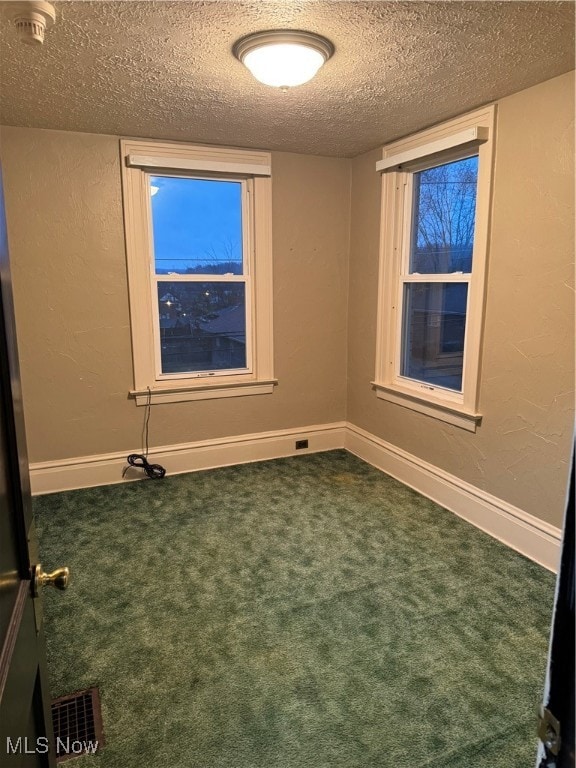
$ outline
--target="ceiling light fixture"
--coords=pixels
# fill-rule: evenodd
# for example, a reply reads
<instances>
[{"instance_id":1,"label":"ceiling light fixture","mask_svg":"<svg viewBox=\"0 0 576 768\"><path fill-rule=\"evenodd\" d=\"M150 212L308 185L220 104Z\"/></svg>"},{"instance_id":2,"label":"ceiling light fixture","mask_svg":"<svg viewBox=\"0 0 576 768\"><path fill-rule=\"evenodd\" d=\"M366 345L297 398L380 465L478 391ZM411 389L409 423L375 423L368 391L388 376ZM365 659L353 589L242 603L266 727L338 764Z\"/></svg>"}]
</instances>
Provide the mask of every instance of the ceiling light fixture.
<instances>
[{"instance_id":1,"label":"ceiling light fixture","mask_svg":"<svg viewBox=\"0 0 576 768\"><path fill-rule=\"evenodd\" d=\"M254 77L264 84L281 88L283 90L300 85L312 79L319 69L334 54L334 46L328 39L310 32L295 30L270 30L247 35L236 42L233 47L233 53L250 71Z\"/></svg>"}]
</instances>

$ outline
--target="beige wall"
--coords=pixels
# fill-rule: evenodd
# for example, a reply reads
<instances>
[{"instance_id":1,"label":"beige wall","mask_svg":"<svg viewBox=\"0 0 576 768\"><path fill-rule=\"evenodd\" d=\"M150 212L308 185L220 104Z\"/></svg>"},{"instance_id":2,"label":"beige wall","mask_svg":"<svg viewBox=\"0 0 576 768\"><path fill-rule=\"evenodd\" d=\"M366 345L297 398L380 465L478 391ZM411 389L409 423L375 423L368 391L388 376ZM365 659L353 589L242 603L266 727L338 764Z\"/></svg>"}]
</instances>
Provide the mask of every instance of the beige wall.
<instances>
[{"instance_id":1,"label":"beige wall","mask_svg":"<svg viewBox=\"0 0 576 768\"><path fill-rule=\"evenodd\" d=\"M561 524L573 421L573 171L574 74L570 73L502 100L498 105L498 128L480 408L484 419L475 435L377 398L370 385L374 372L378 263L380 180L374 169L379 150L350 160L277 153L273 154L273 190L275 366L279 384L273 395L153 406L150 445L163 445L337 421L344 418L389 442L553 524ZM29 451L32 462L140 449L143 414L126 395L133 384L120 185L118 142L114 137L6 127L1 136Z\"/></svg>"},{"instance_id":2,"label":"beige wall","mask_svg":"<svg viewBox=\"0 0 576 768\"><path fill-rule=\"evenodd\" d=\"M375 171L378 150L359 157L353 161L349 309L348 420L385 440L554 525L561 526L565 497L570 447L573 432L574 328L573 258L574 249L574 73L570 73L499 101L491 240L480 397L481 425L475 435L377 398L369 383L374 378L379 224L380 179Z\"/></svg>"},{"instance_id":3,"label":"beige wall","mask_svg":"<svg viewBox=\"0 0 576 768\"><path fill-rule=\"evenodd\" d=\"M126 396L133 383L121 197L118 141L116 137L5 127L1 134L7 210L29 454L32 462L140 449L144 411ZM348 160L273 153L274 320L275 373L279 381L275 394L153 406L150 445L163 445L338 421L345 418L346 383L346 318L350 167Z\"/></svg>"}]
</instances>

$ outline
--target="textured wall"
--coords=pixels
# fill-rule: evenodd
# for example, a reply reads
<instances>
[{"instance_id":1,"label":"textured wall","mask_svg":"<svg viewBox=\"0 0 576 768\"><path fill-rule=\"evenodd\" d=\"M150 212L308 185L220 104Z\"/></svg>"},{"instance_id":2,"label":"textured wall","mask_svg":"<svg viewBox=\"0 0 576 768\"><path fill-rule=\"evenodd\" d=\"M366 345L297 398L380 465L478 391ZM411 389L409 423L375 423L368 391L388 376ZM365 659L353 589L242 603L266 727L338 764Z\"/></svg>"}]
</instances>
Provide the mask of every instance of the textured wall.
<instances>
[{"instance_id":1,"label":"textured wall","mask_svg":"<svg viewBox=\"0 0 576 768\"><path fill-rule=\"evenodd\" d=\"M572 428L573 346L573 78L573 72L500 101L481 396L482 424L475 435L376 398L369 384L374 374L380 183L374 168L379 150L353 160L350 242L350 161L279 153L273 155L275 365L280 382L273 395L153 406L151 445L162 445L335 421L346 416L346 387L349 420L386 440L558 526L561 522ZM132 372L117 138L98 135L6 128L1 135L29 450L34 462L139 448L143 411L127 398Z\"/></svg>"},{"instance_id":2,"label":"textured wall","mask_svg":"<svg viewBox=\"0 0 576 768\"><path fill-rule=\"evenodd\" d=\"M559 527L564 508L570 445L573 433L574 329L573 257L574 243L574 73L569 73L499 101L493 206L480 404L483 421L475 435L377 398L369 383L374 377L378 252L380 181L374 169L381 152L370 152L353 160L349 314L349 359L348 420L385 440Z\"/></svg>"},{"instance_id":3,"label":"textured wall","mask_svg":"<svg viewBox=\"0 0 576 768\"><path fill-rule=\"evenodd\" d=\"M29 454L32 462L139 449L144 411L126 396L133 383L121 197L118 139L106 136L5 127L1 140ZM345 417L346 377L346 315L350 169L348 160L275 153L273 159L274 314L275 328L275 373L280 382L274 394L154 406L151 421L151 445L162 445L337 421Z\"/></svg>"}]
</instances>

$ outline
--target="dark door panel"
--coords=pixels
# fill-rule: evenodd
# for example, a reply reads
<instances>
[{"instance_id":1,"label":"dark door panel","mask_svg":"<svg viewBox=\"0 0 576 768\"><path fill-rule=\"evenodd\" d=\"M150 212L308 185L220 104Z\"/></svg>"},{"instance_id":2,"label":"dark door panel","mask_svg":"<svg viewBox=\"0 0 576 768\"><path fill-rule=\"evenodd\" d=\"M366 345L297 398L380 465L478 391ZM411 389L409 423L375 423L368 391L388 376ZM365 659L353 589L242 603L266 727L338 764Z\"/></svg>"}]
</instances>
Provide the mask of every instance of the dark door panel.
<instances>
[{"instance_id":1,"label":"dark door panel","mask_svg":"<svg viewBox=\"0 0 576 768\"><path fill-rule=\"evenodd\" d=\"M31 560L30 545L35 547L29 478L14 320L2 182L0 173L0 766L10 768L55 767L55 756L50 704L45 668L44 637L36 615L41 615L39 597L34 597L31 585L31 568L38 562Z\"/></svg>"}]
</instances>

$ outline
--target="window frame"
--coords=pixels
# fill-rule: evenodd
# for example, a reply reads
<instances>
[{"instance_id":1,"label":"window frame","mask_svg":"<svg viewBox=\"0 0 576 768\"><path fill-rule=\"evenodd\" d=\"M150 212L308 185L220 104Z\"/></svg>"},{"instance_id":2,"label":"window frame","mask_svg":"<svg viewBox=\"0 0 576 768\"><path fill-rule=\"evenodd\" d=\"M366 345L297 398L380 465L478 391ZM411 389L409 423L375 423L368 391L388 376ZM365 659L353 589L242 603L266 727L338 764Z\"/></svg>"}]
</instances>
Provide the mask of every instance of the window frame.
<instances>
[{"instance_id":1,"label":"window frame","mask_svg":"<svg viewBox=\"0 0 576 768\"><path fill-rule=\"evenodd\" d=\"M139 405L272 393L277 382L273 375L272 312L271 155L265 152L172 143L122 139L120 143L134 378L134 388L128 392ZM228 277L221 275L159 275L155 273L149 181L151 176L167 176L242 182L242 207L243 274ZM187 282L244 282L246 302L247 368L170 374L161 373L159 342L160 334L156 291L158 282L173 282L173 280Z\"/></svg>"},{"instance_id":2,"label":"window frame","mask_svg":"<svg viewBox=\"0 0 576 768\"><path fill-rule=\"evenodd\" d=\"M375 379L371 384L380 398L474 432L483 417L478 410L482 339L491 201L492 175L494 158L495 106L491 105L383 147L382 159L376 163L376 170L382 174L382 183L376 365ZM419 171L475 155L479 156L472 267L471 273L445 273L413 275L409 273L409 256L412 227L413 177ZM401 376L404 291L405 283L468 283L468 291L464 348L462 392L456 391Z\"/></svg>"},{"instance_id":3,"label":"window frame","mask_svg":"<svg viewBox=\"0 0 576 768\"><path fill-rule=\"evenodd\" d=\"M201 379L214 376L230 376L253 372L253 314L252 287L254 266L250 257L252 250L252 231L250 199L253 199L252 179L228 177L224 179L213 175L193 174L173 171L161 173L162 178L183 178L195 180L220 181L232 181L241 185L242 233L242 274L224 275L212 273L178 274L156 274L154 254L150 253L149 265L150 269L151 301L154 324L155 374L157 382L167 382L194 379ZM207 369L203 371L168 373L162 373L160 320L156 286L163 282L176 283L243 283L245 292L246 328L246 367L233 369ZM149 171L147 178L153 177L157 178L159 174ZM150 216L150 228L152 241L152 220Z\"/></svg>"}]
</instances>

